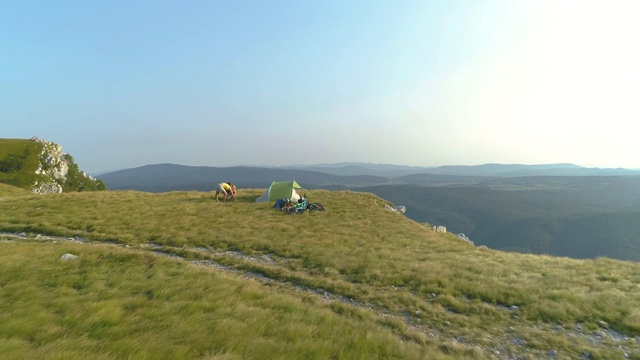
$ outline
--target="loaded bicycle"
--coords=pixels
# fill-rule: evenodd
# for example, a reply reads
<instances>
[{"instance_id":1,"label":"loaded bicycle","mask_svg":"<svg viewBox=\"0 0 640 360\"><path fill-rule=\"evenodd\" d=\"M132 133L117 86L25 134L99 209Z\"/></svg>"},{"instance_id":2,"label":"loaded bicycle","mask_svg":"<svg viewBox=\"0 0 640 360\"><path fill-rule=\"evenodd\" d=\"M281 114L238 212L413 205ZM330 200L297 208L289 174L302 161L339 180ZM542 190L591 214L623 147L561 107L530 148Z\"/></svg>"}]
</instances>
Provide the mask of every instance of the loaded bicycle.
<instances>
[{"instance_id":1,"label":"loaded bicycle","mask_svg":"<svg viewBox=\"0 0 640 360\"><path fill-rule=\"evenodd\" d=\"M281 199L277 200L273 207L287 213L291 215L296 214L300 215L307 211L326 211L323 205L319 203L308 203L306 195L301 197L297 201L293 201L290 199Z\"/></svg>"},{"instance_id":2,"label":"loaded bicycle","mask_svg":"<svg viewBox=\"0 0 640 360\"><path fill-rule=\"evenodd\" d=\"M291 206L285 207L286 212L291 215L296 214L300 215L304 213L306 211L307 207L307 201L305 197L304 196L299 199L297 203L293 203Z\"/></svg>"}]
</instances>

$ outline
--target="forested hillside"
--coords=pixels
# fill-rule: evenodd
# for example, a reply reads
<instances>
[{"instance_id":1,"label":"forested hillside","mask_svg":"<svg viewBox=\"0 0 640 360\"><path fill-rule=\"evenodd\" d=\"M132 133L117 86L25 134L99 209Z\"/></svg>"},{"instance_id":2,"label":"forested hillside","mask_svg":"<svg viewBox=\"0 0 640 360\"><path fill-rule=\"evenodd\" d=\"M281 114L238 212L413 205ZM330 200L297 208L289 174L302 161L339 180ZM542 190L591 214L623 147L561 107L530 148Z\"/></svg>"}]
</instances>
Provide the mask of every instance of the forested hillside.
<instances>
[{"instance_id":1,"label":"forested hillside","mask_svg":"<svg viewBox=\"0 0 640 360\"><path fill-rule=\"evenodd\" d=\"M473 186L428 187L403 185L362 188L407 207L406 215L414 220L446 226L450 232L463 233L476 243L499 249L566 256L577 258L592 258L603 256L621 259L640 261L640 177L588 177L568 178L541 177L537 178L521 178Z\"/></svg>"}]
</instances>

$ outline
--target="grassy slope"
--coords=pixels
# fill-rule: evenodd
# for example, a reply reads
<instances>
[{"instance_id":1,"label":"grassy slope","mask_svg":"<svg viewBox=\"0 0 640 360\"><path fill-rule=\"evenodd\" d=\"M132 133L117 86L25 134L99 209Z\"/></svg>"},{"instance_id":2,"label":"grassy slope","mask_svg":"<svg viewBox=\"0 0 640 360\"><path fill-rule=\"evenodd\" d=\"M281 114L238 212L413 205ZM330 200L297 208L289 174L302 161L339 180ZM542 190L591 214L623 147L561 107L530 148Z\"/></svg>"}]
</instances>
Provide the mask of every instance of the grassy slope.
<instances>
[{"instance_id":1,"label":"grassy slope","mask_svg":"<svg viewBox=\"0 0 640 360\"><path fill-rule=\"evenodd\" d=\"M390 331L377 324L374 317L366 315L351 318L340 316L315 299L299 298L290 293L262 286L257 281L247 281L239 276L190 266L184 263L141 252L134 252L107 246L91 246L75 244L14 244L0 243L0 284L3 290L0 296L0 358L52 358L114 359L131 358L193 358L208 357L216 359L266 358L303 358L358 357L421 358L425 349L413 343L404 344ZM78 254L80 259L73 261L59 260L62 253Z\"/></svg>"},{"instance_id":2,"label":"grassy slope","mask_svg":"<svg viewBox=\"0 0 640 360\"><path fill-rule=\"evenodd\" d=\"M5 184L0 183L0 198L4 199L6 197L11 197L23 195L28 195L32 194L32 192L28 190L21 188Z\"/></svg>"},{"instance_id":3,"label":"grassy slope","mask_svg":"<svg viewBox=\"0 0 640 360\"><path fill-rule=\"evenodd\" d=\"M185 323L199 322L203 314L214 313L183 339L193 347L185 357L223 354L223 358L246 357L285 357L289 351L297 355L309 348L311 358L340 357L388 357L392 354L405 358L426 356L487 357L496 351L538 357L552 348L567 356L577 356L585 352L606 358L620 358L622 351L618 345L594 344L587 338L557 330L606 326L632 337L640 334L640 264L604 259L586 261L508 253L475 248L450 236L434 233L422 225L381 208L382 200L367 193L314 191L309 199L323 203L329 211L290 217L253 201L263 190L242 190L237 202L216 203L209 192L179 192L152 194L132 191L19 196L7 197L0 203L0 231L84 237L88 239L128 244L131 249L147 249L149 244L160 245L158 250L201 261L212 261L234 270L271 280L278 291L218 270L192 268L145 254L77 245L71 251L86 253L86 259L73 266L72 279L63 280L69 269L56 270L59 263L50 258L63 252L44 245L12 244L0 252L13 258L8 263L30 262L40 264L31 271L38 273L26 281L45 288L63 286L67 299L55 305L52 300L39 299L40 305L14 301L24 295L18 286L10 286L20 274L16 267L1 267L5 273L0 308L4 314L23 313L34 307L42 314L4 337L16 342L17 354L45 353L44 344L63 336L71 343L61 343L57 350L75 349L87 353L100 349L106 357L149 355L152 348L141 346L151 337L158 343L171 344L171 333L164 328L175 320L170 314L177 312ZM212 302L206 289L220 286L217 277L237 288L248 287L268 304L256 311L267 320L236 319L228 306L252 307L251 296L232 291L221 295L221 310L203 305ZM168 292L174 294L144 304L151 313L164 311L168 323L129 321L129 302L143 301L149 266L155 271L174 275L149 285L151 293ZM87 344L80 334L96 325L87 320L80 324L78 318L92 316L93 308L75 315L69 324L57 311L102 301L107 301L107 319L97 320L104 332ZM207 335L232 333L244 339L234 346L204 343ZM255 333L264 334L265 349L257 353L245 352L248 339ZM32 253L47 253L48 262L28 260ZM45 342L31 340L41 331L52 332ZM127 338L122 339L109 328L123 325ZM292 327L288 336L264 328ZM118 340L131 344L119 353ZM316 318L310 323L298 324L301 318ZM334 300L324 303L319 293ZM277 307L280 302L291 302L291 306ZM284 342L292 349L279 350ZM5 196L6 189L0 188L0 198ZM118 279L108 286L111 275ZM85 286L82 279L93 279Z\"/></svg>"},{"instance_id":4,"label":"grassy slope","mask_svg":"<svg viewBox=\"0 0 640 360\"><path fill-rule=\"evenodd\" d=\"M0 139L0 161L4 161L10 156L15 156L21 158L21 167L19 171L8 173L0 172L0 183L8 184L22 188L29 189L34 185L35 181L42 178L35 174L39 164L38 156L42 150L43 145L31 140L17 139Z\"/></svg>"}]
</instances>

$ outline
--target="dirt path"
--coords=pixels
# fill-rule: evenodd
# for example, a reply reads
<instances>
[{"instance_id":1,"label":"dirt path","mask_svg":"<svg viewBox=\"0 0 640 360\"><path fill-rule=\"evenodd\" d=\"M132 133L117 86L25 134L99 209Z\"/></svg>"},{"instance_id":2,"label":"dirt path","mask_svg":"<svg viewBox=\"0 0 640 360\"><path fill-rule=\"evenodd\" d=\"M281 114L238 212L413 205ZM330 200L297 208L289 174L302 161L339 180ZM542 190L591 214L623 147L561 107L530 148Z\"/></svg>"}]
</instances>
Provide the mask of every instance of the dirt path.
<instances>
[{"instance_id":1,"label":"dirt path","mask_svg":"<svg viewBox=\"0 0 640 360\"><path fill-rule=\"evenodd\" d=\"M449 333L431 327L408 314L402 315L392 313L369 303L362 303L355 299L320 288L311 288L290 282L268 277L260 273L238 269L210 259L202 260L188 258L179 254L185 251L196 253L210 257L239 259L245 262L276 267L290 259L284 259L268 254L257 256L248 255L238 251L216 251L212 249L198 247L192 248L175 248L154 244L145 244L138 246L133 246L114 243L94 241L78 237L71 238L58 236L0 233L0 242L30 242L53 243L69 242L89 245L108 245L135 251L144 251L181 261L185 261L196 266L237 274L247 279L271 285L276 285L292 291L319 297L324 303L338 302L374 313L379 319L392 318L402 321L411 329L443 343L454 343L458 346L481 349L487 356L498 359L523 359L534 358L555 359L564 358L558 351L551 349L544 351L533 349L522 339L517 336L518 331L512 328L504 330L504 334L500 336L499 342L505 346L486 347L478 344L472 339L464 339L454 333ZM640 336L630 337L607 328L606 324L602 324L602 328L595 330L588 330L580 323L570 329L557 325L551 328L535 327L526 327L530 331L550 332L568 339L580 339L597 348L618 349L624 359L640 357ZM589 359L594 358L589 352L583 352L581 359ZM505 307L504 311L514 311Z\"/></svg>"}]
</instances>

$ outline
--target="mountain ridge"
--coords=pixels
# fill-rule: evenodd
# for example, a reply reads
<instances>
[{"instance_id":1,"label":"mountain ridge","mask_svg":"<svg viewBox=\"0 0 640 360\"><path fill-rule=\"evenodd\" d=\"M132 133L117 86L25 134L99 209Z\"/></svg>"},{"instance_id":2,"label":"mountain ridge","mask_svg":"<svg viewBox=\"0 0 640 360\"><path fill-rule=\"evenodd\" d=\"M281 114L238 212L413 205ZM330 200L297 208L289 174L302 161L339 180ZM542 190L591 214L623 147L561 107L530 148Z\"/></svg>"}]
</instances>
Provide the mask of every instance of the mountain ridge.
<instances>
[{"instance_id":1,"label":"mountain ridge","mask_svg":"<svg viewBox=\"0 0 640 360\"><path fill-rule=\"evenodd\" d=\"M394 178L414 174L432 174L443 175L505 177L528 176L539 176L544 175L555 176L559 175L570 176L609 175L640 175L640 170L617 168L601 168L585 167L570 163L530 164L511 164L489 163L477 165L448 165L429 167L351 162L329 164L282 166L282 168L290 168L314 170L341 175L352 175L363 174L383 176Z\"/></svg>"},{"instance_id":2,"label":"mountain ridge","mask_svg":"<svg viewBox=\"0 0 640 360\"><path fill-rule=\"evenodd\" d=\"M131 169L127 169L101 175L98 177L111 189L128 189L144 191L159 192L175 190L196 190L207 191L215 189L218 183L230 181L241 187L249 187L266 188L274 181L294 179L302 183L308 183L314 185L311 187L323 187L340 186L345 187L366 184L371 185L385 183L389 180L381 177L367 175L343 176L307 170L251 167L244 166L228 167L189 166L169 163L148 165Z\"/></svg>"},{"instance_id":3,"label":"mountain ridge","mask_svg":"<svg viewBox=\"0 0 640 360\"><path fill-rule=\"evenodd\" d=\"M490 164L466 166L445 166L434 168L424 168L426 171L408 170L406 166L384 165L357 163L337 164L333 167L324 165L305 167L269 167L241 166L227 167L193 166L168 163L147 165L105 173L97 177L112 189L130 189L155 192L175 190L212 190L219 182L234 181L238 186L267 188L273 181L294 179L308 184L312 187L347 188L387 184L445 185L464 185L494 181L500 178L537 177L554 177L625 176L640 176L640 171L624 169L610 169L586 168L571 164L525 165L519 164Z\"/></svg>"}]
</instances>

